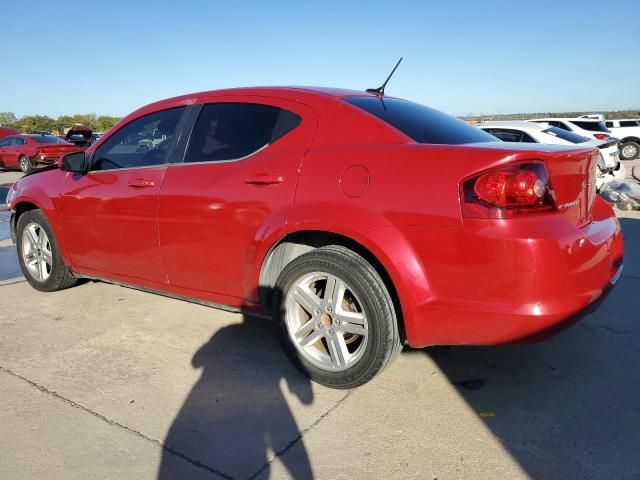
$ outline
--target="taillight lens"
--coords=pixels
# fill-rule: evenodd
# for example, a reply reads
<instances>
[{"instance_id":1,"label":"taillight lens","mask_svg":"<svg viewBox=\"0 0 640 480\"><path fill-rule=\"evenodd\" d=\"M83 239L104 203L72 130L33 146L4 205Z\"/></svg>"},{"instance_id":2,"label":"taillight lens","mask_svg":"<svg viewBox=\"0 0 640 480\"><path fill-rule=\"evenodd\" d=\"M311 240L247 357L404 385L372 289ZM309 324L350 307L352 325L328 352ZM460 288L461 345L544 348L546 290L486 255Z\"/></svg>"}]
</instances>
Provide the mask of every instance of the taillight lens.
<instances>
[{"instance_id":1,"label":"taillight lens","mask_svg":"<svg viewBox=\"0 0 640 480\"><path fill-rule=\"evenodd\" d=\"M605 133L595 133L594 136L597 139L603 140L608 138L611 136Z\"/></svg>"},{"instance_id":2,"label":"taillight lens","mask_svg":"<svg viewBox=\"0 0 640 480\"><path fill-rule=\"evenodd\" d=\"M462 213L464 217L479 218L510 218L522 214L537 213L554 210L555 206L546 168L542 162L527 162L514 164L485 172L464 181L461 187L461 193Z\"/></svg>"}]
</instances>

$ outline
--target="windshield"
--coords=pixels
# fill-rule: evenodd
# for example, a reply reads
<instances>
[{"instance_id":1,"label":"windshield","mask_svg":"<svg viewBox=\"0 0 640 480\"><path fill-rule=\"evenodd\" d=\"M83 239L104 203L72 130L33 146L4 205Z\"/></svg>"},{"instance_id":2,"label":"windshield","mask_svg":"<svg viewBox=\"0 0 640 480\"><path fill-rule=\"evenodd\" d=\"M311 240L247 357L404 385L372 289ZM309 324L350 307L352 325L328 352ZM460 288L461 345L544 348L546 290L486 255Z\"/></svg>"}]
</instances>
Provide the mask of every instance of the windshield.
<instances>
[{"instance_id":1,"label":"windshield","mask_svg":"<svg viewBox=\"0 0 640 480\"><path fill-rule=\"evenodd\" d=\"M419 143L432 144L460 144L484 142L496 142L495 137L454 117L434 109L412 102L395 98L363 97L344 98L345 101L379 118Z\"/></svg>"},{"instance_id":2,"label":"windshield","mask_svg":"<svg viewBox=\"0 0 640 480\"><path fill-rule=\"evenodd\" d=\"M37 136L31 136L30 138L34 141L38 143L45 144L65 144L69 143L55 136L51 135L39 135Z\"/></svg>"},{"instance_id":3,"label":"windshield","mask_svg":"<svg viewBox=\"0 0 640 480\"><path fill-rule=\"evenodd\" d=\"M542 132L570 142L576 144L584 143L590 141L590 139L569 131L556 127L551 127L544 130Z\"/></svg>"}]
</instances>

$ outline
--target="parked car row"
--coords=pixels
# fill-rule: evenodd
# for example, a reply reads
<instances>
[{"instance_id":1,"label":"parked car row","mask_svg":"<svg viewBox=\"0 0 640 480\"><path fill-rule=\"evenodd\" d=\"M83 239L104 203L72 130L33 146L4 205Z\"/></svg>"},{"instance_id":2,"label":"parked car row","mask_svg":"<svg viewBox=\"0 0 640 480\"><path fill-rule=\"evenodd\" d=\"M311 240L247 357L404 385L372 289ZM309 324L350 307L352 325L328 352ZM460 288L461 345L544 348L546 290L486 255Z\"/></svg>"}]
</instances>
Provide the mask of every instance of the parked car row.
<instances>
[{"instance_id":1,"label":"parked car row","mask_svg":"<svg viewBox=\"0 0 640 480\"><path fill-rule=\"evenodd\" d=\"M21 134L14 129L6 128L0 128L0 168L9 169L20 169L24 174L29 173L39 166L53 164L59 159L61 155L77 151L83 151L98 139L102 134L81 125L75 125L64 135L56 136L44 131L32 131L27 134Z\"/></svg>"},{"instance_id":2,"label":"parked car row","mask_svg":"<svg viewBox=\"0 0 640 480\"><path fill-rule=\"evenodd\" d=\"M614 179L624 179L626 175L626 168L619 160L618 139L603 133L598 129L603 127L593 124L602 123L595 120L575 121L567 119L549 121L540 120L524 121L508 121L486 122L476 125L481 129L506 142L535 143L559 145L577 145L598 148L600 153L599 174L596 181L597 189L601 188L606 181ZM560 127L566 123L573 126L572 130ZM581 131L586 135L580 135L577 131Z\"/></svg>"}]
</instances>

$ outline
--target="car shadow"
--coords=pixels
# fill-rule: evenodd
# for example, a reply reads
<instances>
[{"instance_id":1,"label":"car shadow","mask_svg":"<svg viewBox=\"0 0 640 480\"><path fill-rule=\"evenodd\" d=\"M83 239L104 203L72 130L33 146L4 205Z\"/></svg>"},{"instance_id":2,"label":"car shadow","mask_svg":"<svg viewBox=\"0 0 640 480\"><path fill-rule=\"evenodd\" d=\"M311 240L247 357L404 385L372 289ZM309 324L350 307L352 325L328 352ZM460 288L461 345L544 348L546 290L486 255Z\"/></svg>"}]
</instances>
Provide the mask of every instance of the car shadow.
<instances>
[{"instance_id":1,"label":"car shadow","mask_svg":"<svg viewBox=\"0 0 640 480\"><path fill-rule=\"evenodd\" d=\"M283 390L289 390L302 404L311 404L314 397L309 380L297 371L286 357L279 343L277 330L271 321L243 314L243 322L221 328L192 357L192 367L201 370L201 376L188 395L171 426L164 442L165 448L158 474L159 479L176 479L173 468L176 454L197 466L224 478L253 478L259 475L268 477L271 459L277 454L293 479L312 479L313 475L302 437ZM303 451L302 462L298 457L295 466L287 463L288 456L282 454L294 444Z\"/></svg>"},{"instance_id":2,"label":"car shadow","mask_svg":"<svg viewBox=\"0 0 640 480\"><path fill-rule=\"evenodd\" d=\"M621 219L625 241L625 275L597 310L563 333L545 342L528 345L512 345L497 347L458 347L425 349L473 410L478 414L504 447L532 478L595 479L605 478L640 479L640 368L640 220Z\"/></svg>"}]
</instances>

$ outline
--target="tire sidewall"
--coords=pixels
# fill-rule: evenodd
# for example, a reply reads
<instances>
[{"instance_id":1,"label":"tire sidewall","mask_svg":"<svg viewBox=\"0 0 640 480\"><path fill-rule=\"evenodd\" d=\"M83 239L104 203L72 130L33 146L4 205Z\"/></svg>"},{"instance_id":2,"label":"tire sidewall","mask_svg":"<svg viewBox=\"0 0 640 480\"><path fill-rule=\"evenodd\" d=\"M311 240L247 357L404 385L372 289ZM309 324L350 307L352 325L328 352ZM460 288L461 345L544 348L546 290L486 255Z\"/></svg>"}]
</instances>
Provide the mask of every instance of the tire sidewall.
<instances>
[{"instance_id":1,"label":"tire sidewall","mask_svg":"<svg viewBox=\"0 0 640 480\"><path fill-rule=\"evenodd\" d=\"M31 210L22 214L18 219L16 231L16 244L19 264L27 282L36 289L42 291L52 291L57 289L57 284L60 276L66 268L60 256L56 239L46 218L40 210ZM23 259L23 239L25 227L31 223L36 223L45 231L48 237L52 253L52 268L51 273L47 279L43 282L39 281L32 277Z\"/></svg>"},{"instance_id":2,"label":"tire sidewall","mask_svg":"<svg viewBox=\"0 0 640 480\"><path fill-rule=\"evenodd\" d=\"M348 388L364 383L361 379L369 379L385 365L385 339L394 334L386 316L393 315L392 303L389 297L381 298L366 280L369 275L349 268L332 257L330 252L319 249L298 257L284 268L276 284L273 297L274 319L278 322L282 341L286 352L295 365L305 374L319 383L336 388ZM322 369L312 364L298 351L290 337L286 321L286 297L294 282L302 276L315 271L325 272L335 275L347 283L361 302L361 306L367 318L368 326L367 344L361 357L356 364L346 370L334 372Z\"/></svg>"}]
</instances>

